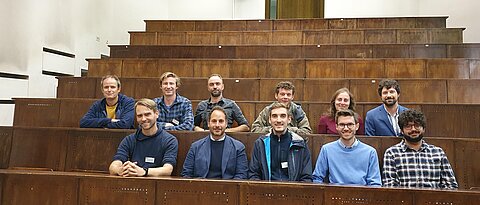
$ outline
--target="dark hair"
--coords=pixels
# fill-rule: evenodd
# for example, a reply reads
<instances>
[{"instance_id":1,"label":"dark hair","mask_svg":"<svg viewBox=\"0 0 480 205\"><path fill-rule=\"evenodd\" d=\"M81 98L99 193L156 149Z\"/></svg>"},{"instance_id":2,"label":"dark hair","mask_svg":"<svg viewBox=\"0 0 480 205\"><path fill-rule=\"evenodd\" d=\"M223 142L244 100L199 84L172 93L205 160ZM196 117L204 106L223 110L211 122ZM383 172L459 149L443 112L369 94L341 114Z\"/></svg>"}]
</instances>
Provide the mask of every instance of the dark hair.
<instances>
[{"instance_id":1,"label":"dark hair","mask_svg":"<svg viewBox=\"0 0 480 205\"><path fill-rule=\"evenodd\" d=\"M354 117L354 120L357 125L358 121L358 114L353 111L349 109L345 110L341 110L336 113L335 122L338 123L338 119L340 116L347 117L351 116Z\"/></svg>"},{"instance_id":2,"label":"dark hair","mask_svg":"<svg viewBox=\"0 0 480 205\"><path fill-rule=\"evenodd\" d=\"M119 78L117 77L119 76L113 75L106 75L102 77L101 81L101 85L103 88L103 83L105 79L110 78L114 79L115 81L116 79L117 85L118 89L119 88L121 87L121 83Z\"/></svg>"},{"instance_id":3,"label":"dark hair","mask_svg":"<svg viewBox=\"0 0 480 205\"><path fill-rule=\"evenodd\" d=\"M286 107L288 106L278 102L274 102L269 108L269 114L270 112L269 117L270 117L272 109L273 110L279 108L285 108L287 110L287 114L288 116L292 116L292 115L288 107Z\"/></svg>"},{"instance_id":4,"label":"dark hair","mask_svg":"<svg viewBox=\"0 0 480 205\"><path fill-rule=\"evenodd\" d=\"M335 119L335 116L337 112L335 105L336 99L337 98L339 94L344 93L344 92L348 94L350 98L350 101L348 109L355 111L356 102L355 101L354 97L350 91L349 90L349 89L344 87L337 90L333 95L330 102L330 106L327 113L326 113L330 118Z\"/></svg>"},{"instance_id":5,"label":"dark hair","mask_svg":"<svg viewBox=\"0 0 480 205\"><path fill-rule=\"evenodd\" d=\"M407 125L410 122L412 122L420 125L425 128L426 126L426 119L423 113L419 111L413 109L409 109L401 113L400 114L398 118L398 123L401 130L403 130L403 127Z\"/></svg>"},{"instance_id":6,"label":"dark hair","mask_svg":"<svg viewBox=\"0 0 480 205\"><path fill-rule=\"evenodd\" d=\"M400 88L400 86L396 80L390 79L384 79L380 81L378 87L378 92L379 96L382 96L382 92L383 88L388 88L386 89L394 88L399 95L401 91Z\"/></svg>"},{"instance_id":7,"label":"dark hair","mask_svg":"<svg viewBox=\"0 0 480 205\"><path fill-rule=\"evenodd\" d=\"M225 110L223 110L225 109L219 106L214 106L211 110L208 116L208 121L209 121L211 116L213 112L217 110L223 112L223 113L225 116L225 120L227 120L227 115Z\"/></svg>"},{"instance_id":8,"label":"dark hair","mask_svg":"<svg viewBox=\"0 0 480 205\"><path fill-rule=\"evenodd\" d=\"M295 86L289 81L282 81L277 84L275 89L275 93L278 94L280 89L291 90L292 90L292 94L296 93L295 92Z\"/></svg>"}]
</instances>

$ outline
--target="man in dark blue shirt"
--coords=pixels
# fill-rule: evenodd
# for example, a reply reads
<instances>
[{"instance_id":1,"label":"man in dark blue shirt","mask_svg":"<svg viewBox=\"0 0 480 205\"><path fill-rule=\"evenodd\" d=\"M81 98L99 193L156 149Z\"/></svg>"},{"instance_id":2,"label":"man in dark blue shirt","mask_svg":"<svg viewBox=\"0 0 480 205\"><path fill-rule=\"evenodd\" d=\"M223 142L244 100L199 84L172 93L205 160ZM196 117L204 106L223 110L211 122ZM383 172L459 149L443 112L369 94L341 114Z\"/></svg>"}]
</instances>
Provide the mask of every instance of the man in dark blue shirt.
<instances>
[{"instance_id":1,"label":"man in dark blue shirt","mask_svg":"<svg viewBox=\"0 0 480 205\"><path fill-rule=\"evenodd\" d=\"M164 130L157 127L156 121L159 114L156 103L149 99L140 99L135 105L136 117L139 127L136 133L130 135L124 138L120 144L111 164L109 168L110 174L127 177L150 176L156 176L171 175L176 162L178 147L178 142L176 138Z\"/></svg>"},{"instance_id":2,"label":"man in dark blue shirt","mask_svg":"<svg viewBox=\"0 0 480 205\"><path fill-rule=\"evenodd\" d=\"M225 110L219 106L214 106L209 116L208 126L210 131L210 135L197 141L192 144L185 160L182 173L182 176L187 177L211 178L224 179L246 179L247 175L248 165L245 150L245 146L239 141L225 134L225 132L227 125L227 119Z\"/></svg>"}]
</instances>

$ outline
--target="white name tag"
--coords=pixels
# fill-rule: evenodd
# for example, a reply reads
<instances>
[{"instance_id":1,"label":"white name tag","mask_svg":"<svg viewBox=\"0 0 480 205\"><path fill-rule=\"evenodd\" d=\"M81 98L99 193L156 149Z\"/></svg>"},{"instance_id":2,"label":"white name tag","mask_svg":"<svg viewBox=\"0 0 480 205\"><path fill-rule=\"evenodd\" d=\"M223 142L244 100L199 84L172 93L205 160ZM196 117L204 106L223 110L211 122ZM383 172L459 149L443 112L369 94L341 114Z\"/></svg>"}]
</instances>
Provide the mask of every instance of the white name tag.
<instances>
[{"instance_id":1,"label":"white name tag","mask_svg":"<svg viewBox=\"0 0 480 205\"><path fill-rule=\"evenodd\" d=\"M288 168L288 162L282 162L281 164L281 168Z\"/></svg>"},{"instance_id":2,"label":"white name tag","mask_svg":"<svg viewBox=\"0 0 480 205\"><path fill-rule=\"evenodd\" d=\"M150 157L145 157L145 162L148 163L154 163L155 159L156 158Z\"/></svg>"},{"instance_id":3,"label":"white name tag","mask_svg":"<svg viewBox=\"0 0 480 205\"><path fill-rule=\"evenodd\" d=\"M174 124L176 126L178 126L180 122L178 120L174 119L172 120L172 124Z\"/></svg>"}]
</instances>

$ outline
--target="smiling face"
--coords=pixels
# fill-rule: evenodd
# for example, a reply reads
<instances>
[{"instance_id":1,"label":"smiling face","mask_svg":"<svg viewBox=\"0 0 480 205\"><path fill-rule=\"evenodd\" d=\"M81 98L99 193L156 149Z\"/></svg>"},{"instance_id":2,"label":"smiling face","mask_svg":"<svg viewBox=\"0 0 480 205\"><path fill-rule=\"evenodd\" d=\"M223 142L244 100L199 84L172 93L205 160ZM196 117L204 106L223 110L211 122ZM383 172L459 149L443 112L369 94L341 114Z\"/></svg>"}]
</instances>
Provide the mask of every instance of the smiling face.
<instances>
[{"instance_id":1,"label":"smiling face","mask_svg":"<svg viewBox=\"0 0 480 205\"><path fill-rule=\"evenodd\" d=\"M118 82L113 78L107 78L103 80L102 85L102 92L104 96L107 100L113 100L117 98L120 91L121 90L119 86L118 87Z\"/></svg>"},{"instance_id":2,"label":"smiling face","mask_svg":"<svg viewBox=\"0 0 480 205\"><path fill-rule=\"evenodd\" d=\"M276 108L271 110L269 118L269 121L275 135L280 135L284 133L288 126L288 125L291 121L291 119L289 115L288 116L288 111L286 108L282 107L280 108Z\"/></svg>"},{"instance_id":3,"label":"smiling face","mask_svg":"<svg viewBox=\"0 0 480 205\"><path fill-rule=\"evenodd\" d=\"M293 90L289 90L282 88L280 88L278 92L278 93L275 94L275 100L276 98L278 102L288 106L292 101L294 97Z\"/></svg>"},{"instance_id":4,"label":"smiling face","mask_svg":"<svg viewBox=\"0 0 480 205\"><path fill-rule=\"evenodd\" d=\"M336 127L337 131L340 136L341 139L345 141L349 141L353 139L354 139L356 131L359 129L359 124L355 122L355 120L354 116L338 116Z\"/></svg>"},{"instance_id":5,"label":"smiling face","mask_svg":"<svg viewBox=\"0 0 480 205\"><path fill-rule=\"evenodd\" d=\"M423 137L423 135L425 131L424 127L422 125L412 122L408 122L405 126L404 124L402 131L404 139L408 141L409 142L419 142Z\"/></svg>"},{"instance_id":6,"label":"smiling face","mask_svg":"<svg viewBox=\"0 0 480 205\"><path fill-rule=\"evenodd\" d=\"M162 82L161 87L163 94L166 98L168 96L172 96L176 95L176 94L178 87L176 83L176 79L173 77L166 77Z\"/></svg>"},{"instance_id":7,"label":"smiling face","mask_svg":"<svg viewBox=\"0 0 480 205\"><path fill-rule=\"evenodd\" d=\"M337 111L340 110L345 110L349 108L350 104L350 97L348 93L344 92L341 93L336 96L335 101L335 108Z\"/></svg>"},{"instance_id":8,"label":"smiling face","mask_svg":"<svg viewBox=\"0 0 480 205\"><path fill-rule=\"evenodd\" d=\"M211 134L214 139L219 139L224 136L224 135L227 125L225 113L219 110L213 110L211 114L208 123L209 130Z\"/></svg>"},{"instance_id":9,"label":"smiling face","mask_svg":"<svg viewBox=\"0 0 480 205\"><path fill-rule=\"evenodd\" d=\"M398 103L398 99L400 95L392 86L392 88L388 88L384 87L381 92L381 99L384 104L388 107L392 107Z\"/></svg>"},{"instance_id":10,"label":"smiling face","mask_svg":"<svg viewBox=\"0 0 480 205\"><path fill-rule=\"evenodd\" d=\"M142 131L145 133L147 132L156 126L156 122L159 114L158 111L155 111L145 106L141 105L137 105L135 109L136 113L136 119L138 123L139 127L141 127Z\"/></svg>"}]
</instances>

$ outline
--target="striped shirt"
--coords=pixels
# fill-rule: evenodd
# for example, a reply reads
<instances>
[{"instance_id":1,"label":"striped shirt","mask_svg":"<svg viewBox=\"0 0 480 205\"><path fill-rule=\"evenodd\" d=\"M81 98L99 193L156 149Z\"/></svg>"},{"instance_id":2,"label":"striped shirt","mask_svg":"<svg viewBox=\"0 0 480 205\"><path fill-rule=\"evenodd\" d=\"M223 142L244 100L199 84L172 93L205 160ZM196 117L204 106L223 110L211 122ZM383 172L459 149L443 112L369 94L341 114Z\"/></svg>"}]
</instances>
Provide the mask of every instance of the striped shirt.
<instances>
[{"instance_id":1,"label":"striped shirt","mask_svg":"<svg viewBox=\"0 0 480 205\"><path fill-rule=\"evenodd\" d=\"M443 150L439 147L428 144L422 140L421 148L417 151L412 149L407 146L404 140L401 142L387 149L384 156L383 177L383 185L387 187L401 187L418 188L423 187L441 189L454 189L458 188L458 183L457 183L451 166Z\"/></svg>"}]
</instances>

